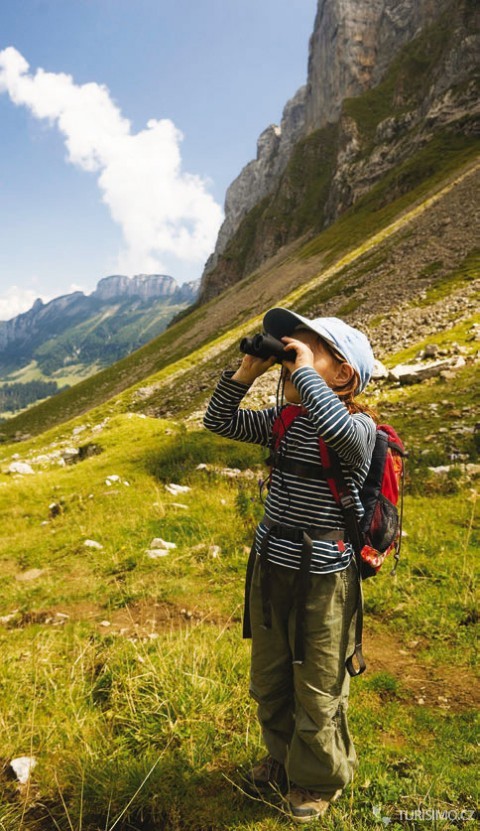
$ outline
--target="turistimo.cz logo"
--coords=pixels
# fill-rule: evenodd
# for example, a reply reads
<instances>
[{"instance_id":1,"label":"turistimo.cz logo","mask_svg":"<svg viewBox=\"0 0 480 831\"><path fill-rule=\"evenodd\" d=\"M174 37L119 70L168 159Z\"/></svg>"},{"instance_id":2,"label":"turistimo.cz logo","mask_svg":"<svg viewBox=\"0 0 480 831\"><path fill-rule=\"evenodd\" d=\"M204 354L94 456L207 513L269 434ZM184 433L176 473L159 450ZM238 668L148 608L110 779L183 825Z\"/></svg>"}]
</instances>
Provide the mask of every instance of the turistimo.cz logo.
<instances>
[{"instance_id":1,"label":"turistimo.cz logo","mask_svg":"<svg viewBox=\"0 0 480 831\"><path fill-rule=\"evenodd\" d=\"M475 811L464 809L448 809L430 808L409 810L396 810L394 818L383 814L381 806L375 805L372 810L374 815L384 826L388 826L392 821L401 822L410 822L414 821L435 822L441 821L460 822L466 822L475 818Z\"/></svg>"}]
</instances>

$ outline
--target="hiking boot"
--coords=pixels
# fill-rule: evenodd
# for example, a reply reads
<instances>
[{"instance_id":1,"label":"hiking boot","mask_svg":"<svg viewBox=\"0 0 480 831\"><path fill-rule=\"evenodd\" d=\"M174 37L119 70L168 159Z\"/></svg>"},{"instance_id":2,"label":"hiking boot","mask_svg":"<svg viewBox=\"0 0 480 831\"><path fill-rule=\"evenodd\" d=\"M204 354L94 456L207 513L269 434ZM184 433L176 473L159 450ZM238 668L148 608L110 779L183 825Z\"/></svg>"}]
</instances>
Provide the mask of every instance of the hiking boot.
<instances>
[{"instance_id":1,"label":"hiking boot","mask_svg":"<svg viewBox=\"0 0 480 831\"><path fill-rule=\"evenodd\" d=\"M271 755L267 755L254 765L248 774L244 778L245 790L252 795L256 796L261 795L266 795L271 796L275 791L279 794L283 794L287 791L288 785L287 777L284 765L276 760Z\"/></svg>"},{"instance_id":2,"label":"hiking boot","mask_svg":"<svg viewBox=\"0 0 480 831\"><path fill-rule=\"evenodd\" d=\"M341 789L329 794L318 793L307 789L292 785L292 786L286 797L288 803L288 807L293 820L300 823L307 822L323 816L327 810L330 804L339 798L342 792Z\"/></svg>"}]
</instances>

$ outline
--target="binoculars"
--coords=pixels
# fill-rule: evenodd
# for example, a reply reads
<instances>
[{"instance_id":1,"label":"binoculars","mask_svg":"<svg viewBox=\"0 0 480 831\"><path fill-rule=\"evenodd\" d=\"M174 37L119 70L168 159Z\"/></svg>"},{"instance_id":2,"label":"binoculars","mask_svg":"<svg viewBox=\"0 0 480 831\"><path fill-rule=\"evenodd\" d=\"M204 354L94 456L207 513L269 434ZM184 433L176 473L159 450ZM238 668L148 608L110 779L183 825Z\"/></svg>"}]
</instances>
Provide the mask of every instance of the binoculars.
<instances>
[{"instance_id":1,"label":"binoculars","mask_svg":"<svg viewBox=\"0 0 480 831\"><path fill-rule=\"evenodd\" d=\"M251 337L243 338L240 343L240 351L246 354L265 359L275 356L277 362L281 363L284 360L295 360L295 351L293 348L286 350L284 344L272 336L267 334L258 334Z\"/></svg>"}]
</instances>

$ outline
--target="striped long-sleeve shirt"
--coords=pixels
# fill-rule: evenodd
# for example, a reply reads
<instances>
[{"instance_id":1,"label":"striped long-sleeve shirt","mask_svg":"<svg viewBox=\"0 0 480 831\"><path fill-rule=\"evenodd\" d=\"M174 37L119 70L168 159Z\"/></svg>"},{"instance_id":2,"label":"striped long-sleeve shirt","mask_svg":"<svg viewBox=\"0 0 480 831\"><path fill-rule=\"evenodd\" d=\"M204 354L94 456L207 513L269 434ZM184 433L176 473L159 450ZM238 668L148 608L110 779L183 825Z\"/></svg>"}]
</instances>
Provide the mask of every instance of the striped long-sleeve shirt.
<instances>
[{"instance_id":1,"label":"striped long-sleeve shirt","mask_svg":"<svg viewBox=\"0 0 480 831\"><path fill-rule=\"evenodd\" d=\"M355 500L358 518L364 513L358 494L367 474L375 441L376 428L372 418L364 413L351 415L344 404L312 367L301 367L292 372L291 379L298 391L307 414L298 416L292 423L282 441L284 458L319 465L319 435L338 453L344 474ZM301 528L316 526L326 529L345 528L343 518L325 479L308 479L274 468L269 492L265 505L265 515L274 522ZM232 379L233 372L226 370L222 375L209 403L204 419L204 426L221 436L270 447L272 438L272 426L279 412L277 406L257 411L238 407L250 387ZM350 544L345 544L344 549L333 541L316 540L313 544L311 573L322 573L339 571L347 567L353 554ZM270 536L268 551L268 558L272 563L296 569L300 566L301 544ZM267 528L261 521L256 530L257 553Z\"/></svg>"}]
</instances>

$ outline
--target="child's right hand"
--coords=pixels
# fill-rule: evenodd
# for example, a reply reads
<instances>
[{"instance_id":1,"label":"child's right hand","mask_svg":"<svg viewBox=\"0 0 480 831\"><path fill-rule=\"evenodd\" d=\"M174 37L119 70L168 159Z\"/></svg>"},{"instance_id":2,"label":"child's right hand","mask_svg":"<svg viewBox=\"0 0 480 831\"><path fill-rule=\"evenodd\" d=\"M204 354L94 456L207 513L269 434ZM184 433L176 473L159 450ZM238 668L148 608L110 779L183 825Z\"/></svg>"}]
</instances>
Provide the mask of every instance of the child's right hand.
<instances>
[{"instance_id":1,"label":"child's right hand","mask_svg":"<svg viewBox=\"0 0 480 831\"><path fill-rule=\"evenodd\" d=\"M274 364L276 360L274 356L267 359L260 358L245 354L240 366L232 377L232 380L242 383L250 385L254 382L256 378L263 374Z\"/></svg>"}]
</instances>

